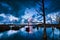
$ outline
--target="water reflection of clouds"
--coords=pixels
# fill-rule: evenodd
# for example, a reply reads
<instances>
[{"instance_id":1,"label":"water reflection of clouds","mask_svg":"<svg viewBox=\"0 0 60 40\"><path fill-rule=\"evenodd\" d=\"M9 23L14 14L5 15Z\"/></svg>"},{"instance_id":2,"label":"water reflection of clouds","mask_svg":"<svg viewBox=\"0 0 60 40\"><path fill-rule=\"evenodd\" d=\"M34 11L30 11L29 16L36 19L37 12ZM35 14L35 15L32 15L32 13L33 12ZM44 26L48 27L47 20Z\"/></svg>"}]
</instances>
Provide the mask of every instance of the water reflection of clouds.
<instances>
[{"instance_id":1,"label":"water reflection of clouds","mask_svg":"<svg viewBox=\"0 0 60 40\"><path fill-rule=\"evenodd\" d=\"M32 38L36 37L38 40L41 36L42 39L43 35L42 37L43 33L43 28L40 28L38 31L31 34L29 34L29 33L24 31L23 33L21 30L16 31L12 30L11 30L1 33L0 34L0 39L3 38L8 38L15 35L18 36L15 34L17 34L21 37L22 36L28 38L28 37L31 38L32 36ZM51 39L53 36L53 31L51 29L53 28L47 28L47 33L46 31L48 38L50 37ZM54 29L54 38L57 38L58 40L59 34L59 30L55 28ZM29 37L29 35L30 35L30 36ZM11 40L12 40L12 39L11 38Z\"/></svg>"}]
</instances>

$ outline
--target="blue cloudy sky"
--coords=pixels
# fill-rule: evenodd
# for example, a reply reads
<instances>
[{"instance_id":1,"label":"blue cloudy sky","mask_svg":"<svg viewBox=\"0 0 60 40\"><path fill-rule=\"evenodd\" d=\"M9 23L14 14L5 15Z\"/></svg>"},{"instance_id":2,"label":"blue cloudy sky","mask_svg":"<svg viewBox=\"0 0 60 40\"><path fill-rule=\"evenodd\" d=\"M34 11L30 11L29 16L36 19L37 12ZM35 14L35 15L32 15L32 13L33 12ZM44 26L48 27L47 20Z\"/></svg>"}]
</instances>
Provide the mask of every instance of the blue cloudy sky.
<instances>
[{"instance_id":1,"label":"blue cloudy sky","mask_svg":"<svg viewBox=\"0 0 60 40\"><path fill-rule=\"evenodd\" d=\"M43 12L41 12L41 6L39 4L41 4L41 0L0 0L0 4L1 6L0 6L0 19L1 20L0 23L21 23L21 22L24 22L24 23L27 22L28 18L32 18L33 20L32 21L36 20L34 21L43 22L43 19L41 15L38 14ZM45 13L46 13L46 17L47 17L47 15L54 14L54 16L59 15L59 11L60 11L60 5L59 4L60 4L60 0L45 0ZM46 20L51 18L49 17ZM55 18L56 19L56 17L53 18L52 20ZM9 20L7 21L7 19ZM55 22L56 20L54 20ZM38 10L36 11L36 10ZM40 12L38 13L38 12ZM50 21L48 20L48 21ZM38 11L38 12L37 12ZM52 16L52 15L51 15Z\"/></svg>"}]
</instances>

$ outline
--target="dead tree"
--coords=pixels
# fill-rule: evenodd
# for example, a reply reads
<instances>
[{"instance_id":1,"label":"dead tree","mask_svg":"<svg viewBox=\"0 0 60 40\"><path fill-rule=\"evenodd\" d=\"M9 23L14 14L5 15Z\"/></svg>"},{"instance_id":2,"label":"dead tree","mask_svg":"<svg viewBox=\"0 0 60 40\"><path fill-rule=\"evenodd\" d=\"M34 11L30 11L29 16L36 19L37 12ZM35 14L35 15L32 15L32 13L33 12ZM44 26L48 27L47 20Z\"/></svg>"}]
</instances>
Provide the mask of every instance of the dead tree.
<instances>
[{"instance_id":1,"label":"dead tree","mask_svg":"<svg viewBox=\"0 0 60 40\"><path fill-rule=\"evenodd\" d=\"M44 24L44 35L43 39L46 40L47 40L46 29L45 23L46 24L45 12L44 4L44 0L42 0L42 10L43 14Z\"/></svg>"}]
</instances>

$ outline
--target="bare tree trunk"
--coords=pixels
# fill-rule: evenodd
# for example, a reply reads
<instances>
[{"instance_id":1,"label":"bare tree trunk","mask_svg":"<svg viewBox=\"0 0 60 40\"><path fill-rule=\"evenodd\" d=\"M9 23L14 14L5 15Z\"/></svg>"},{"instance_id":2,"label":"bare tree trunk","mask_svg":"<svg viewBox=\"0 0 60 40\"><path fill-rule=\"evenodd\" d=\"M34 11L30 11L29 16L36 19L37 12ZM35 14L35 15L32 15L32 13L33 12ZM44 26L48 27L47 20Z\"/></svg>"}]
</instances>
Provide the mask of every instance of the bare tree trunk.
<instances>
[{"instance_id":1,"label":"bare tree trunk","mask_svg":"<svg viewBox=\"0 0 60 40\"><path fill-rule=\"evenodd\" d=\"M44 4L44 0L42 0L42 10L43 14L44 24L44 35L43 40L47 40L46 29L45 23L46 25L45 16L45 11Z\"/></svg>"}]
</instances>

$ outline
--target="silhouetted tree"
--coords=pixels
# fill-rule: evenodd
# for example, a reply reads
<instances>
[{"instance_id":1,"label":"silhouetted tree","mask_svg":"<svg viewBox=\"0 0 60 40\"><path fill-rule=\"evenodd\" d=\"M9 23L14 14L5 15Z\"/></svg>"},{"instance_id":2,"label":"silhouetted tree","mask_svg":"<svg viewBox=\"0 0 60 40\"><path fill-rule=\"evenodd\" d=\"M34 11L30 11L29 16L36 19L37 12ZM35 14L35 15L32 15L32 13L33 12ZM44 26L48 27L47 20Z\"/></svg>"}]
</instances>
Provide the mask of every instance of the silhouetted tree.
<instances>
[{"instance_id":1,"label":"silhouetted tree","mask_svg":"<svg viewBox=\"0 0 60 40\"><path fill-rule=\"evenodd\" d=\"M43 16L43 20L44 28L44 35L43 39L46 40L47 40L46 29L46 25L45 27L46 22L45 13L45 6L44 8L45 5L44 4L45 0L43 0L37 3L42 7L40 8L38 8L42 10L42 14L39 15L42 15ZM36 10L39 14L40 13L40 12Z\"/></svg>"}]
</instances>

